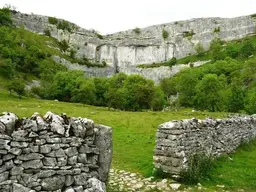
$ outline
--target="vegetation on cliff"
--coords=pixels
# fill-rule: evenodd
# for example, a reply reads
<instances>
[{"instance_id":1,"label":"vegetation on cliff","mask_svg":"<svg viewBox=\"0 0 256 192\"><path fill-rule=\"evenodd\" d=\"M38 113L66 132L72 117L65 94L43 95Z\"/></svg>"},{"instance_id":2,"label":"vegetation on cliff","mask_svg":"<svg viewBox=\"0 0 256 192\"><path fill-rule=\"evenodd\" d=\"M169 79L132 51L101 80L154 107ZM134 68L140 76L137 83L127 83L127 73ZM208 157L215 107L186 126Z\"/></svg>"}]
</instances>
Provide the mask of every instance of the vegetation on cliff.
<instances>
[{"instance_id":1,"label":"vegetation on cliff","mask_svg":"<svg viewBox=\"0 0 256 192\"><path fill-rule=\"evenodd\" d=\"M205 53L211 61L210 63L197 68L189 68L184 70L171 78L162 80L161 86L167 97L174 95L179 94L179 99L172 105L174 106L193 107L200 110L219 111L224 111L235 112L244 111L251 114L256 112L256 107L253 101L256 96L255 94L256 84L255 74L256 64L256 56L254 56L256 44L256 37L252 36L241 40L225 43L217 39L212 42L210 52Z\"/></svg>"},{"instance_id":2,"label":"vegetation on cliff","mask_svg":"<svg viewBox=\"0 0 256 192\"><path fill-rule=\"evenodd\" d=\"M46 99L56 99L69 102L79 102L88 104L112 107L124 110L140 110L149 109L158 110L162 109L165 101L163 91L151 81L137 75L128 76L124 74L118 74L110 79L102 78L84 78L83 71L74 71L64 72L67 70L62 65L53 61L51 55L60 55L66 58L69 56L61 54L66 51L69 47L66 41L57 42L55 39L48 36L39 35L28 31L23 28L18 28L12 27L10 10L6 7L0 11L0 20L4 25L0 26L0 74L9 84L1 84L5 89L9 89L10 93L15 92L20 96L25 94L24 88L26 83L33 79L39 79L42 85L41 88L36 87L32 89L34 95L38 95ZM91 64L89 60L85 58L80 61L72 57L67 58L78 63L87 65ZM56 23L55 18L49 18L49 22L53 24Z\"/></svg>"}]
</instances>

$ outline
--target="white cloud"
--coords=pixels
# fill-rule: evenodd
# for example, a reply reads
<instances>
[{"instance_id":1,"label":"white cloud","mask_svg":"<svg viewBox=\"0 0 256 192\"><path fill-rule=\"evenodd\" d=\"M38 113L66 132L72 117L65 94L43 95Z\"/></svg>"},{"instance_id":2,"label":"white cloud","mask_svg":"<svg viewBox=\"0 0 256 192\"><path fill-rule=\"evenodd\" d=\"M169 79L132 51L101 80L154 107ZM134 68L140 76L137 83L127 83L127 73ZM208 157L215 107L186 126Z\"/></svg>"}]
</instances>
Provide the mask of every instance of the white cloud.
<instances>
[{"instance_id":1,"label":"white cloud","mask_svg":"<svg viewBox=\"0 0 256 192\"><path fill-rule=\"evenodd\" d=\"M58 17L68 20L88 29L92 28L104 33L110 33L137 27L145 27L151 25L165 23L173 21L201 17L232 17L251 14L255 11L256 4L255 0L208 0L177 0L147 0L94 0L90 1L82 0L74 0L70 1L64 0L0 0L0 5L1 7L6 4L10 4L16 7L18 11L24 12Z\"/></svg>"}]
</instances>

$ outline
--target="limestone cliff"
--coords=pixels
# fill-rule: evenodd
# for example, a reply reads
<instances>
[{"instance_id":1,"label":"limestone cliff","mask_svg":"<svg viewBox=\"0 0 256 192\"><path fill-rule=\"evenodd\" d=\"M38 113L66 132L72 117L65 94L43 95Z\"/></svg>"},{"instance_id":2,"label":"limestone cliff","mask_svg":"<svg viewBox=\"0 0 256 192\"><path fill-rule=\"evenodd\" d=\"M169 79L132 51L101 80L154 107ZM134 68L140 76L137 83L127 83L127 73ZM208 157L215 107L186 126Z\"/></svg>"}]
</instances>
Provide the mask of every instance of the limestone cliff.
<instances>
[{"instance_id":1,"label":"limestone cliff","mask_svg":"<svg viewBox=\"0 0 256 192\"><path fill-rule=\"evenodd\" d=\"M70 32L65 30L57 29L56 25L49 24L48 17L45 16L22 14L18 12L13 14L13 19L16 26L24 25L27 30L39 33L43 33L45 29L49 29L52 37L61 40L65 39L73 49L77 51L76 57L81 58L86 57L100 62L105 61L108 66L104 69L93 68L85 71L92 75L101 75L108 76L118 72L123 72L129 74L140 74L157 82L161 79L169 76L173 74L173 70L168 67L164 67L153 69L144 69L135 67L141 64L150 64L165 61L173 57L180 58L195 53L195 44L201 43L205 50L209 49L210 42L215 38L219 38L223 40L232 40L242 38L250 34L255 32L255 20L250 16L245 16L233 18L200 18L151 26L137 30L128 30L104 36L101 40L95 31L84 29L72 23L72 29ZM167 38L163 38L163 31L167 31Z\"/></svg>"}]
</instances>

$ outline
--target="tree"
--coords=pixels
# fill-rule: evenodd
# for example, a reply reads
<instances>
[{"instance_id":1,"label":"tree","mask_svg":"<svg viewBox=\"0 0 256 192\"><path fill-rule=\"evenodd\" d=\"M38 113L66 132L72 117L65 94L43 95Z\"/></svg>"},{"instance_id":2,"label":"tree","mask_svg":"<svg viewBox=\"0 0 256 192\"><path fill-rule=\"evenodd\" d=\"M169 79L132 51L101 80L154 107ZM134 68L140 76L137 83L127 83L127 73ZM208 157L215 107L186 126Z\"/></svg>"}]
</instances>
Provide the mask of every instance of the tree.
<instances>
[{"instance_id":1,"label":"tree","mask_svg":"<svg viewBox=\"0 0 256 192\"><path fill-rule=\"evenodd\" d=\"M249 90L245 100L245 109L247 113L251 114L255 114L256 112L256 89L254 88L250 90Z\"/></svg>"},{"instance_id":2,"label":"tree","mask_svg":"<svg viewBox=\"0 0 256 192\"><path fill-rule=\"evenodd\" d=\"M78 83L76 88L73 89L71 95L72 95L71 100L73 102L79 102L92 105L95 104L96 98L96 94L95 96L96 91L95 86L93 80L94 79L84 79L82 76L83 80L82 78L79 82L79 80L76 81L80 83Z\"/></svg>"},{"instance_id":3,"label":"tree","mask_svg":"<svg viewBox=\"0 0 256 192\"><path fill-rule=\"evenodd\" d=\"M72 91L79 87L79 85L84 77L84 73L81 71L68 71L66 72L58 72L54 78L51 86L48 93L49 93L50 97L52 97L61 101L70 101L72 97Z\"/></svg>"},{"instance_id":4,"label":"tree","mask_svg":"<svg viewBox=\"0 0 256 192\"><path fill-rule=\"evenodd\" d=\"M176 95L177 93L177 86L178 82L177 79L179 78L175 77L170 77L172 78L166 78L161 80L160 85L161 88L164 92L167 98L168 98L172 95Z\"/></svg>"},{"instance_id":5,"label":"tree","mask_svg":"<svg viewBox=\"0 0 256 192\"><path fill-rule=\"evenodd\" d=\"M24 96L25 90L25 83L24 83L20 80L19 79L15 79L15 80L10 83L12 84L9 84L8 89L10 93L11 94L12 94L12 90L13 91L18 94L18 95L20 99L23 94Z\"/></svg>"},{"instance_id":6,"label":"tree","mask_svg":"<svg viewBox=\"0 0 256 192\"><path fill-rule=\"evenodd\" d=\"M223 50L222 45L222 41L221 43L220 39L216 39L212 40L212 41L210 45L210 51L212 58L215 62L217 60L221 60L225 59L226 55L226 54Z\"/></svg>"},{"instance_id":7,"label":"tree","mask_svg":"<svg viewBox=\"0 0 256 192\"><path fill-rule=\"evenodd\" d=\"M108 88L106 92L104 93L104 97L107 103L108 107L119 108L124 109L124 105L123 105L125 102L124 98L124 94L125 94L123 90L120 90L123 86L124 81L127 79L127 75L123 73L119 73L115 75L107 81L107 85L106 85Z\"/></svg>"},{"instance_id":8,"label":"tree","mask_svg":"<svg viewBox=\"0 0 256 192\"><path fill-rule=\"evenodd\" d=\"M158 86L154 88L153 94L152 98L150 102L150 106L152 110L159 110L163 109L163 107L165 103L164 93L160 87L161 86Z\"/></svg>"},{"instance_id":9,"label":"tree","mask_svg":"<svg viewBox=\"0 0 256 192\"><path fill-rule=\"evenodd\" d=\"M242 88L242 87L235 83L233 83L231 87L231 94L229 98L228 99L228 111L233 112L240 112L238 111L244 109L244 101L245 97L244 92Z\"/></svg>"},{"instance_id":10,"label":"tree","mask_svg":"<svg viewBox=\"0 0 256 192\"><path fill-rule=\"evenodd\" d=\"M255 49L251 41L246 41L245 44L244 43L240 50L240 55L244 57L248 57L254 53Z\"/></svg>"},{"instance_id":11,"label":"tree","mask_svg":"<svg viewBox=\"0 0 256 192\"><path fill-rule=\"evenodd\" d=\"M194 98L196 94L196 90L195 87L197 84L201 76L201 72L199 68L195 68L195 70L191 70L189 69L184 70L182 74L178 77L178 82L179 82L177 86L179 95L179 103L184 106L188 107L192 107L194 103Z\"/></svg>"},{"instance_id":12,"label":"tree","mask_svg":"<svg viewBox=\"0 0 256 192\"><path fill-rule=\"evenodd\" d=\"M102 77L100 78L93 78L96 91L95 93L96 97L95 105L102 106L106 106L107 104L107 102L104 96L104 95L107 91L108 90L107 83L107 78Z\"/></svg>"},{"instance_id":13,"label":"tree","mask_svg":"<svg viewBox=\"0 0 256 192\"><path fill-rule=\"evenodd\" d=\"M148 80L141 76L137 75L130 75L124 82L123 88L122 88L126 94L125 96L126 104L125 108L129 110L132 110L137 111L143 109L149 109L150 107L150 103L153 97L154 91L154 83L152 80Z\"/></svg>"},{"instance_id":14,"label":"tree","mask_svg":"<svg viewBox=\"0 0 256 192\"><path fill-rule=\"evenodd\" d=\"M132 75L128 76L121 73L114 76L108 80L107 86L107 90L104 94L105 99L109 107L118 108L124 110L140 111L140 110L153 108L153 110L160 109L163 107L164 99L164 93L160 88L155 86L153 80L148 80L141 76L137 75Z\"/></svg>"},{"instance_id":15,"label":"tree","mask_svg":"<svg viewBox=\"0 0 256 192\"><path fill-rule=\"evenodd\" d=\"M199 108L203 109L207 109L213 112L217 110L218 108L218 103L220 99L220 94L221 84L216 74L205 74L201 81L199 81L195 88L196 90L196 97L195 95L196 102L196 106Z\"/></svg>"},{"instance_id":16,"label":"tree","mask_svg":"<svg viewBox=\"0 0 256 192\"><path fill-rule=\"evenodd\" d=\"M11 61L11 59L5 59L7 60L0 61L0 74L1 74L7 78L9 78L9 79L13 78L16 72L16 64Z\"/></svg>"}]
</instances>

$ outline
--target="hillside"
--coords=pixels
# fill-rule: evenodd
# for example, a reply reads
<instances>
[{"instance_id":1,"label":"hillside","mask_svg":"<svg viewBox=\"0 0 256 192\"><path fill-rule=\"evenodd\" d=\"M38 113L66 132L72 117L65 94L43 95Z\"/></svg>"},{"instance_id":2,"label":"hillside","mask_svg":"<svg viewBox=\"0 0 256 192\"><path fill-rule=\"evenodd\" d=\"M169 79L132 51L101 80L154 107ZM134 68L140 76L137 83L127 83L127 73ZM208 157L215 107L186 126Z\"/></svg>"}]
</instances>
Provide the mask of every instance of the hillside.
<instances>
[{"instance_id":1,"label":"hillside","mask_svg":"<svg viewBox=\"0 0 256 192\"><path fill-rule=\"evenodd\" d=\"M164 62L140 65L135 68L143 75L146 69L153 76L158 76L162 78L159 86L148 80L137 75L128 76L117 70L112 75L108 62L104 60L98 60L93 57L80 57L77 48L84 50L85 55L92 52L81 47L74 47L72 39L82 37L99 44L109 41L112 45L115 41L108 40L94 31L84 30L73 24L66 21L44 16L22 14L18 12L3 9L2 13L7 16L2 18L1 35L1 76L6 79L1 86L20 95L24 94L24 83L29 84L32 79L41 81L41 87L34 87L29 94L46 99L57 99L63 101L83 103L116 108L123 110L161 110L166 106L170 108L191 107L202 110L234 112L243 111L254 114L256 110L253 102L255 85L254 64L255 66L256 38L251 30L254 20L254 16L241 17L230 19L214 19L238 31L233 38L222 31L226 36L221 36L221 28L215 30L215 39L211 40L207 52L203 43L197 44L194 50L195 54L178 59L174 57ZM160 26L153 26L143 29L137 29L133 31L120 32L111 36L126 34L121 42L134 38L134 33L140 35ZM207 21L212 22L213 18L183 21L187 25L192 27L192 23ZM171 70L170 79L164 79L165 75L158 72L166 69ZM151 37L160 40L165 43L172 39L171 35L163 39L156 35ZM115 75L110 78L88 78L92 76L103 76L107 71L107 76ZM224 41L219 37L230 39L242 37L247 36L238 40ZM69 66L80 71L66 71ZM178 100L171 100L176 94L180 94ZM190 42L196 37L196 33L189 37ZM17 25L23 22L23 26L17 28L12 25ZM165 25L176 26L177 22ZM39 33L32 33L26 29L33 31ZM83 31L83 36L77 31ZM204 24L199 28L204 29ZM13 82L10 86L8 82ZM187 36L183 38L188 40Z\"/></svg>"},{"instance_id":2,"label":"hillside","mask_svg":"<svg viewBox=\"0 0 256 192\"><path fill-rule=\"evenodd\" d=\"M69 69L80 69L94 76L110 76L118 72L123 72L127 74L138 74L158 82L162 79L170 76L174 74L173 70L168 67L162 67L149 69L137 68L137 66L142 64L149 65L156 63L165 62L174 57L178 59L196 53L196 46L200 44L205 51L209 49L211 41L216 38L226 41L243 38L255 32L255 19L251 16L246 16L228 19L224 18L202 18L151 26L141 29L138 28L104 36L101 35L95 31L91 31L81 28L76 25L63 20L44 16L23 14L16 11L13 15L14 24L17 26L23 25L28 30L42 34L46 32L59 41L65 40L69 46L68 52L73 51L77 59L86 58L101 63L106 63L106 68L89 68L85 66L81 66L73 65L69 62L61 60Z\"/></svg>"},{"instance_id":3,"label":"hillside","mask_svg":"<svg viewBox=\"0 0 256 192\"><path fill-rule=\"evenodd\" d=\"M192 20L150 27L143 29L136 29L107 36L102 36L96 32L86 30L66 21L43 16L22 14L17 12L11 12L7 9L0 9L0 107L2 111L11 111L16 113L20 116L29 116L36 111L43 113L50 110L56 113L66 112L71 116L82 116L94 119L98 123L102 123L113 127L114 131L113 139L114 147L113 167L148 176L152 175L152 159L156 128L161 123L174 119L217 117L224 117L227 112L256 113L256 75L256 38L254 34L254 20L253 16L225 19L216 18ZM255 185L252 178L255 174L255 142L242 148L235 154L218 160L215 168L211 173L210 180L201 180L206 190L219 190L215 185L224 184L226 190L238 191L242 188L247 191L255 191ZM182 36L180 42L186 52L178 46L174 53L163 57L163 52L167 53L164 47L175 38ZM28 91L23 88L33 80L40 82L40 87L35 87ZM151 80L142 77L135 74L140 74L159 82L158 86ZM133 54L136 47L136 56L142 60L137 60L126 52ZM171 34L171 30L178 31L183 35ZM201 38L207 41L198 44L197 38ZM139 54L152 59L149 61L144 60ZM81 71L70 71L66 68L79 69ZM155 46L164 51L155 52ZM194 32L182 33L186 29ZM113 61L118 61L116 66L112 65ZM156 113L152 110L164 110ZM133 73L129 75L120 72ZM104 76L96 78L90 76ZM23 23L23 26L15 27ZM113 76L106 79L105 76ZM37 97L42 99L30 98Z\"/></svg>"}]
</instances>

